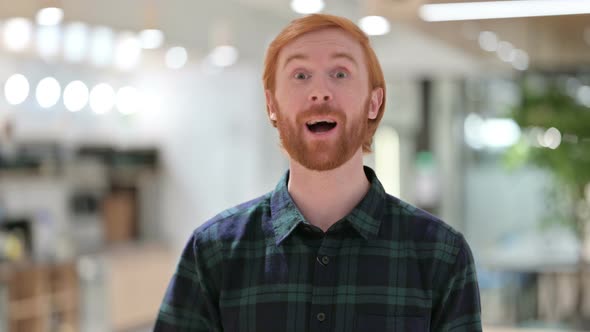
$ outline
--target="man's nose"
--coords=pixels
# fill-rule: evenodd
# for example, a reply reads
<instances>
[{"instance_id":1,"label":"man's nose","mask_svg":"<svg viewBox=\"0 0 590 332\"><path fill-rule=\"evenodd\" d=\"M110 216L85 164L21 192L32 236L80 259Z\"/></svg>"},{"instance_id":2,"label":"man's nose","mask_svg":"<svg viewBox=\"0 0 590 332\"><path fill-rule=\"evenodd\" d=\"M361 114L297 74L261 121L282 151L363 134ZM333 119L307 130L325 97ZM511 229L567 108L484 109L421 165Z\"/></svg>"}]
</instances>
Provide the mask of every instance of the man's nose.
<instances>
[{"instance_id":1,"label":"man's nose","mask_svg":"<svg viewBox=\"0 0 590 332\"><path fill-rule=\"evenodd\" d=\"M331 100L332 99L331 94L323 93L325 94L312 94L310 98L311 101L314 102L318 102L322 101L326 102Z\"/></svg>"},{"instance_id":2,"label":"man's nose","mask_svg":"<svg viewBox=\"0 0 590 332\"><path fill-rule=\"evenodd\" d=\"M309 100L314 103L319 103L331 101L333 97L331 92L326 85L322 82L317 84L310 93Z\"/></svg>"}]
</instances>

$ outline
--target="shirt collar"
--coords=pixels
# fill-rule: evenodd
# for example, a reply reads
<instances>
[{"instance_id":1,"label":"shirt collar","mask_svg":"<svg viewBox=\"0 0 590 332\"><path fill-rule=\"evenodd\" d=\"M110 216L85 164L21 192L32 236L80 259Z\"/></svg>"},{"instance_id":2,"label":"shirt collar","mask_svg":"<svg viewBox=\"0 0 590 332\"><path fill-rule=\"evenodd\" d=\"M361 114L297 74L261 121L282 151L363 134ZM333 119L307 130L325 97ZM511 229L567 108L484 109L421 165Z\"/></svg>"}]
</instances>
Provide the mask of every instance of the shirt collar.
<instances>
[{"instance_id":1,"label":"shirt collar","mask_svg":"<svg viewBox=\"0 0 590 332\"><path fill-rule=\"evenodd\" d=\"M376 237L380 228L386 196L385 192L375 173L371 168L364 166L364 171L370 183L369 191L357 205L345 218L362 237L368 240ZM277 185L271 196L271 217L270 221L272 225L270 227L274 233L275 242L278 246L283 240L289 236L299 223L303 222L307 222L295 204L290 195L287 187L289 176L288 170Z\"/></svg>"}]
</instances>

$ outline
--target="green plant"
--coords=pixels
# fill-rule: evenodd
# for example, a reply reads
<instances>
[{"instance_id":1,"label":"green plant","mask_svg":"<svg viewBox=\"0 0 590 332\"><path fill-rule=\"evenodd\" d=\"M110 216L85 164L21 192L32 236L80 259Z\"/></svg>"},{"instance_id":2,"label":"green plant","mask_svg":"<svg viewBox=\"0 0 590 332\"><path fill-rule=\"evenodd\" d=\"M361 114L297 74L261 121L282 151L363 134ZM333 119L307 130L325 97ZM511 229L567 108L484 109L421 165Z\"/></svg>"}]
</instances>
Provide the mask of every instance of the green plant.
<instances>
[{"instance_id":1,"label":"green plant","mask_svg":"<svg viewBox=\"0 0 590 332\"><path fill-rule=\"evenodd\" d=\"M517 144L510 148L505 155L504 161L510 168L527 163L548 170L555 180L555 188L547 198L549 213L543 222L550 222L571 227L579 239L582 246L589 241L585 231L590 223L590 218L586 212L590 206L584 192L586 187L590 184L590 108L582 104L566 92L563 78L547 76L543 77L529 77L523 78L520 83L521 103L511 110L511 116L526 133ZM588 321L584 319L582 312L583 289L580 289L577 310L573 319L578 327L588 327ZM582 281L589 264L588 259L580 251L579 260L579 281ZM549 128L554 128L551 137L545 136ZM558 131L559 140L555 135ZM552 145L547 147L542 145Z\"/></svg>"}]
</instances>

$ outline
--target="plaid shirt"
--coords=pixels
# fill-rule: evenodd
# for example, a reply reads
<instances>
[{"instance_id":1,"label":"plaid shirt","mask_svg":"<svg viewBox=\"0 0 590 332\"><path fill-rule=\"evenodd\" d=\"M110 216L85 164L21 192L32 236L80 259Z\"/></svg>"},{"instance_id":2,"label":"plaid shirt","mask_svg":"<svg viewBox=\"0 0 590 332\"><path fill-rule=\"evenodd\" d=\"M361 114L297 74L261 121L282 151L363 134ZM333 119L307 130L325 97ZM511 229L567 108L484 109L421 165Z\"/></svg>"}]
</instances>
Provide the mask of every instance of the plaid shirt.
<instances>
[{"instance_id":1,"label":"plaid shirt","mask_svg":"<svg viewBox=\"0 0 590 332\"><path fill-rule=\"evenodd\" d=\"M154 331L253 331L258 332L301 331L481 331L479 293L474 262L468 245L462 235L435 217L387 194L371 169L365 166L365 172L371 183L370 190L350 214L335 224L325 233L307 222L295 205L287 190L288 172L273 192L223 212L197 229L193 234L185 248L175 273L168 287Z\"/></svg>"}]
</instances>

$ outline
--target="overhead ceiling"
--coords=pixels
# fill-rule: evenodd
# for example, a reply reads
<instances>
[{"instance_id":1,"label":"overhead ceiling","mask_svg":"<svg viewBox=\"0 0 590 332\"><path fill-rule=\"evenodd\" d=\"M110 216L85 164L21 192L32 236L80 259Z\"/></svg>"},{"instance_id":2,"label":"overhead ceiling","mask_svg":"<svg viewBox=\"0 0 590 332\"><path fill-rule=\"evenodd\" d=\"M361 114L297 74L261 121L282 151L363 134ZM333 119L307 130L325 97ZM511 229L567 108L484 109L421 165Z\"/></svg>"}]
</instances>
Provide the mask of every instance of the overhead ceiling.
<instances>
[{"instance_id":1,"label":"overhead ceiling","mask_svg":"<svg viewBox=\"0 0 590 332\"><path fill-rule=\"evenodd\" d=\"M367 14L379 14L387 17L393 23L390 35L374 38L374 44L385 68L423 74L440 71L467 73L489 67L511 69L494 55L481 49L476 39L480 31L493 31L502 39L527 52L531 62L531 67L546 70L576 70L590 64L590 46L584 40L584 32L590 25L590 15L554 17L430 23L422 21L417 15L420 4L443 1L409 0L326 0L325 12L345 16L355 20ZM92 25L107 25L116 29L138 31L153 24L164 30L168 44L185 46L204 54L219 41L219 33L214 33L215 27L224 26L224 38L236 45L244 58L260 61L268 43L285 23L298 16L289 9L289 0L218 0L214 1L196 0L52 0L64 8L66 21L82 21ZM47 0L0 0L0 21L8 17L21 16L33 18L35 13Z\"/></svg>"},{"instance_id":2,"label":"overhead ceiling","mask_svg":"<svg viewBox=\"0 0 590 332\"><path fill-rule=\"evenodd\" d=\"M418 17L418 8L424 3L461 2L467 2L467 0L375 0L378 10L393 21L403 23L437 38L477 56L495 57L495 55L482 50L477 39L480 32L485 31L492 31L502 40L506 41L527 52L530 58L530 67L538 70L549 71L577 71L590 65L590 15L577 15L484 20L444 22L425 22ZM479 0L468 0L471 2Z\"/></svg>"}]
</instances>

